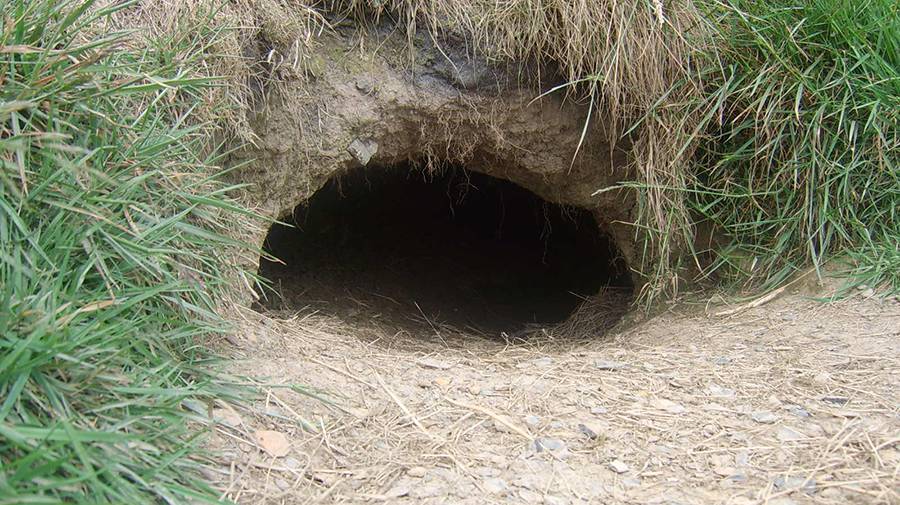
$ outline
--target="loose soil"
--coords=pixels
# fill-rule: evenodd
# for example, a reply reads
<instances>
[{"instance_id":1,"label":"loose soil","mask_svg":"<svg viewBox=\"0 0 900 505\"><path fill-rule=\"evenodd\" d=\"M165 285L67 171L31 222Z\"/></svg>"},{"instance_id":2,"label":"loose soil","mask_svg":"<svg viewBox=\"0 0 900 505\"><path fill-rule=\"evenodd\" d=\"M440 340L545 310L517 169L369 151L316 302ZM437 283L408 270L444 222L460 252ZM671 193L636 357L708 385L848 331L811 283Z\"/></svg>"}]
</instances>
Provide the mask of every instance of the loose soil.
<instances>
[{"instance_id":1,"label":"loose soil","mask_svg":"<svg viewBox=\"0 0 900 505\"><path fill-rule=\"evenodd\" d=\"M340 318L309 310L240 313L242 331L232 350L229 371L258 385L264 395L242 406L216 405L209 443L219 454L209 478L226 498L245 504L342 503L576 503L687 504L900 503L900 303L862 293L850 299L826 304L789 292L760 306L705 308L679 306L646 321L627 321L605 337L574 340L544 335L524 341L506 341L457 332L424 322L397 331L391 321L363 311L355 318Z\"/></svg>"}]
</instances>

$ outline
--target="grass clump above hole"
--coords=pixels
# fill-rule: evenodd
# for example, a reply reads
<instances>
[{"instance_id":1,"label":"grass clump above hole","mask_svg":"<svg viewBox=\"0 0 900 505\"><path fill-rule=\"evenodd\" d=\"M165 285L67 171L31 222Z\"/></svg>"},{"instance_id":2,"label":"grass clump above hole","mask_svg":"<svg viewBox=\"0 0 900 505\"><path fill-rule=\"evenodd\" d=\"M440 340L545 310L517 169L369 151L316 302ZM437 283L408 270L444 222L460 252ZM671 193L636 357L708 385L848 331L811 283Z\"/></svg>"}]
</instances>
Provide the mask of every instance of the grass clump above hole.
<instances>
[{"instance_id":1,"label":"grass clump above hole","mask_svg":"<svg viewBox=\"0 0 900 505\"><path fill-rule=\"evenodd\" d=\"M187 77L193 60L175 57L175 48L164 44L133 47L125 43L128 35L94 29L124 4L103 8L77 0L0 0L0 503L171 503L197 500L215 502L213 493L194 475L201 463L190 418L212 399L228 398L235 392L220 384L210 367L210 356L196 343L199 336L224 329L215 309L229 295L230 278L239 273L227 265L229 251L244 247L227 237L244 213L226 197L229 189L210 176L215 159L204 158L205 125L191 126L192 103L211 82ZM204 51L203 41L216 37L201 26L177 40L179 54L196 56Z\"/></svg>"},{"instance_id":2,"label":"grass clump above hole","mask_svg":"<svg viewBox=\"0 0 900 505\"><path fill-rule=\"evenodd\" d=\"M718 61L706 69L707 93L693 112L703 118L699 153L691 167L692 181L687 198L694 213L727 235L727 240L715 250L707 273L746 285L773 287L801 269L818 268L831 257L849 257L856 280L894 292L900 290L900 172L897 167L900 145L900 9L891 0L805 0L800 2L732 0L702 3L717 32Z\"/></svg>"}]
</instances>

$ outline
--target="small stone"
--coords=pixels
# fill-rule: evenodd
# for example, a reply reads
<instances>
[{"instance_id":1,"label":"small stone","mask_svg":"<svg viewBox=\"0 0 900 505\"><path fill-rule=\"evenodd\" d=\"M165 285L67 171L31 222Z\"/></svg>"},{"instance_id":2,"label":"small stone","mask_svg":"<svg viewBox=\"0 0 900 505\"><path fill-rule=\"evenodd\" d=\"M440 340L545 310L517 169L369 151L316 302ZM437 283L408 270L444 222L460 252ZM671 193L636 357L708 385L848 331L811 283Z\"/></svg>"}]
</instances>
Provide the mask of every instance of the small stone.
<instances>
[{"instance_id":1,"label":"small stone","mask_svg":"<svg viewBox=\"0 0 900 505\"><path fill-rule=\"evenodd\" d=\"M356 79L355 84L356 89L366 95L373 93L375 87L375 83L374 79L368 76L362 76Z\"/></svg>"},{"instance_id":2,"label":"small stone","mask_svg":"<svg viewBox=\"0 0 900 505\"><path fill-rule=\"evenodd\" d=\"M287 457L283 462L284 467L285 467L292 470L300 468L300 462L295 458L291 457Z\"/></svg>"},{"instance_id":3,"label":"small stone","mask_svg":"<svg viewBox=\"0 0 900 505\"><path fill-rule=\"evenodd\" d=\"M415 466L407 469L407 475L414 478L420 478L425 476L427 469L421 466Z\"/></svg>"},{"instance_id":4,"label":"small stone","mask_svg":"<svg viewBox=\"0 0 900 505\"><path fill-rule=\"evenodd\" d=\"M603 360L596 360L594 364L596 368L601 370L608 371L615 371L622 370L628 368L628 364L618 362Z\"/></svg>"},{"instance_id":5,"label":"small stone","mask_svg":"<svg viewBox=\"0 0 900 505\"><path fill-rule=\"evenodd\" d=\"M356 139L348 146L347 150L362 166L366 166L378 150L378 145L376 141L367 138L365 139Z\"/></svg>"},{"instance_id":6,"label":"small stone","mask_svg":"<svg viewBox=\"0 0 900 505\"><path fill-rule=\"evenodd\" d=\"M289 489L290 485L286 480L279 478L275 480L275 484L279 489L283 491Z\"/></svg>"},{"instance_id":7,"label":"small stone","mask_svg":"<svg viewBox=\"0 0 900 505\"><path fill-rule=\"evenodd\" d=\"M783 442L800 440L801 439L806 438L804 434L801 433L788 427L781 427L778 431L776 435L779 440Z\"/></svg>"},{"instance_id":8,"label":"small stone","mask_svg":"<svg viewBox=\"0 0 900 505\"><path fill-rule=\"evenodd\" d=\"M590 413L596 415L603 415L608 413L608 409L602 406L595 406L590 409Z\"/></svg>"},{"instance_id":9,"label":"small stone","mask_svg":"<svg viewBox=\"0 0 900 505\"><path fill-rule=\"evenodd\" d=\"M653 401L652 404L655 408L674 414L682 414L687 410L681 405L666 399L661 398Z\"/></svg>"},{"instance_id":10,"label":"small stone","mask_svg":"<svg viewBox=\"0 0 900 505\"><path fill-rule=\"evenodd\" d=\"M585 435L589 438L595 440L603 437L606 430L605 426L599 423L592 421L586 421L578 425L579 431Z\"/></svg>"},{"instance_id":11,"label":"small stone","mask_svg":"<svg viewBox=\"0 0 900 505\"><path fill-rule=\"evenodd\" d=\"M715 364L721 366L727 365L731 363L732 362L731 358L725 357L716 357L714 361Z\"/></svg>"},{"instance_id":12,"label":"small stone","mask_svg":"<svg viewBox=\"0 0 900 505\"><path fill-rule=\"evenodd\" d=\"M810 417L810 413L802 407L798 405L789 404L784 407L788 412L797 417L806 418Z\"/></svg>"},{"instance_id":13,"label":"small stone","mask_svg":"<svg viewBox=\"0 0 900 505\"><path fill-rule=\"evenodd\" d=\"M629 488L633 488L640 487L642 483L640 479L634 478L626 478L621 480L621 482L624 487Z\"/></svg>"},{"instance_id":14,"label":"small stone","mask_svg":"<svg viewBox=\"0 0 900 505\"><path fill-rule=\"evenodd\" d=\"M807 480L805 477L799 476L779 476L773 481L773 485L778 489L783 490L798 490L808 494L814 494L816 491L816 482L812 479Z\"/></svg>"},{"instance_id":15,"label":"small stone","mask_svg":"<svg viewBox=\"0 0 900 505\"><path fill-rule=\"evenodd\" d=\"M450 385L451 381L449 378L443 377L439 377L434 379L434 384L442 388L446 388Z\"/></svg>"},{"instance_id":16,"label":"small stone","mask_svg":"<svg viewBox=\"0 0 900 505\"><path fill-rule=\"evenodd\" d=\"M831 377L829 373L823 371L816 374L812 379L815 382L821 384L826 384L831 381Z\"/></svg>"},{"instance_id":17,"label":"small stone","mask_svg":"<svg viewBox=\"0 0 900 505\"><path fill-rule=\"evenodd\" d=\"M615 472L619 474L623 474L629 470L629 466L625 463L617 459L609 463L609 468Z\"/></svg>"},{"instance_id":18,"label":"small stone","mask_svg":"<svg viewBox=\"0 0 900 505\"><path fill-rule=\"evenodd\" d=\"M536 416L532 415L529 415L525 416L524 420L526 424L532 427L537 427L540 423L540 418Z\"/></svg>"},{"instance_id":19,"label":"small stone","mask_svg":"<svg viewBox=\"0 0 900 505\"><path fill-rule=\"evenodd\" d=\"M491 494L503 494L507 493L509 489L508 485L504 479L498 478L488 478L483 481L483 486L486 491Z\"/></svg>"},{"instance_id":20,"label":"small stone","mask_svg":"<svg viewBox=\"0 0 900 505\"><path fill-rule=\"evenodd\" d=\"M716 385L710 385L707 389L708 394L711 396L716 397L731 398L735 396L735 390L729 388L723 387Z\"/></svg>"},{"instance_id":21,"label":"small stone","mask_svg":"<svg viewBox=\"0 0 900 505\"><path fill-rule=\"evenodd\" d=\"M776 415L769 411L756 411L751 414L751 418L755 421L762 424L771 424L775 423L779 419Z\"/></svg>"},{"instance_id":22,"label":"small stone","mask_svg":"<svg viewBox=\"0 0 900 505\"><path fill-rule=\"evenodd\" d=\"M822 396L822 401L833 404L842 406L847 404L850 400L849 398L840 396Z\"/></svg>"},{"instance_id":23,"label":"small stone","mask_svg":"<svg viewBox=\"0 0 900 505\"><path fill-rule=\"evenodd\" d=\"M433 358L426 357L420 359L416 361L416 364L424 368L433 369L446 370L452 368L453 365Z\"/></svg>"},{"instance_id":24,"label":"small stone","mask_svg":"<svg viewBox=\"0 0 900 505\"><path fill-rule=\"evenodd\" d=\"M290 443L285 435L280 432L272 430L257 430L254 435L255 441L265 452L274 457L284 457L290 452Z\"/></svg>"},{"instance_id":25,"label":"small stone","mask_svg":"<svg viewBox=\"0 0 900 505\"><path fill-rule=\"evenodd\" d=\"M562 440L554 438L542 438L534 439L534 445L536 452L541 452L545 450L552 452L560 452L566 450L566 444Z\"/></svg>"}]
</instances>

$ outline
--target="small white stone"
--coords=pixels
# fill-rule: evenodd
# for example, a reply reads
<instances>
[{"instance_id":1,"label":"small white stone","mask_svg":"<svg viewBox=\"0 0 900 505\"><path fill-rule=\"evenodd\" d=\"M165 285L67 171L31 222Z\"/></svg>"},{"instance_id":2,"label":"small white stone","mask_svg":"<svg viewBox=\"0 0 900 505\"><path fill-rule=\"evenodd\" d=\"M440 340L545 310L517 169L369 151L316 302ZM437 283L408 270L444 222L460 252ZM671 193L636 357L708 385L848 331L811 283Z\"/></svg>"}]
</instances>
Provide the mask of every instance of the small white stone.
<instances>
[{"instance_id":1,"label":"small white stone","mask_svg":"<svg viewBox=\"0 0 900 505\"><path fill-rule=\"evenodd\" d=\"M619 474L625 473L629 470L629 466L625 463L619 460L615 460L609 463L610 469Z\"/></svg>"},{"instance_id":2,"label":"small white stone","mask_svg":"<svg viewBox=\"0 0 900 505\"><path fill-rule=\"evenodd\" d=\"M424 477L427 471L427 469L421 466L415 466L408 469L407 473L410 477L419 478Z\"/></svg>"}]
</instances>

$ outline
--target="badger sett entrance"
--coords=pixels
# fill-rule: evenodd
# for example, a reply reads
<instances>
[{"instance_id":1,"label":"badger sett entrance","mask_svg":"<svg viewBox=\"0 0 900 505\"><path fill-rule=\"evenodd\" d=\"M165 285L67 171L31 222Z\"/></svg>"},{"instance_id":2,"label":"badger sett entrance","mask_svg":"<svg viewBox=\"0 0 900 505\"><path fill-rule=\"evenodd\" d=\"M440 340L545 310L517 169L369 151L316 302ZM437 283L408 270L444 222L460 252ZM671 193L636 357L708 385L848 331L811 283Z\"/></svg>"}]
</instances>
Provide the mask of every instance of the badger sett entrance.
<instances>
[{"instance_id":1,"label":"badger sett entrance","mask_svg":"<svg viewBox=\"0 0 900 505\"><path fill-rule=\"evenodd\" d=\"M334 178L302 204L270 229L264 244L265 251L280 261L261 259L259 273L272 284L263 294L263 305L269 309L299 310L307 307L343 318L366 317L412 331L424 322L487 335L523 335L530 331L557 327L576 317L596 317L577 313L580 307L609 307L612 299L620 317L631 297L632 283L626 264L613 243L589 211L553 204L513 183L455 166L430 172L406 163L396 166L359 168Z\"/></svg>"}]
</instances>

